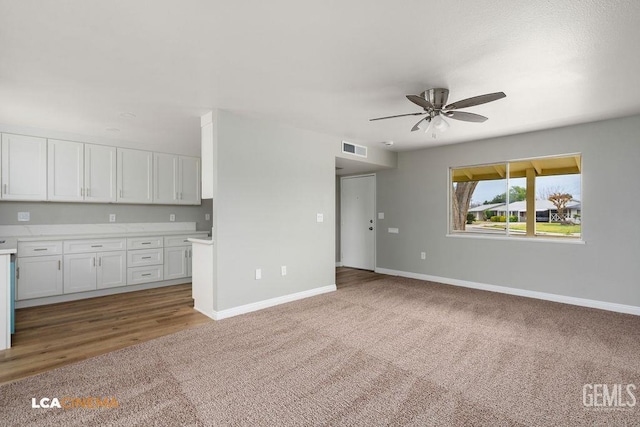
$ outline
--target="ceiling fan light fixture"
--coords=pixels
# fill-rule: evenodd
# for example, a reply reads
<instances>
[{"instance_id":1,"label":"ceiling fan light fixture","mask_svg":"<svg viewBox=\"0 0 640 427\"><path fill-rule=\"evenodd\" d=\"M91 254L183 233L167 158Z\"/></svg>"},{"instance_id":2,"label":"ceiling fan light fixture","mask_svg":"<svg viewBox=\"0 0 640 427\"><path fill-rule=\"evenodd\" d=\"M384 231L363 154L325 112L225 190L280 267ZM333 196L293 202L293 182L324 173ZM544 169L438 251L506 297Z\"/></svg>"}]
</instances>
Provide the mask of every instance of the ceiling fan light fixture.
<instances>
[{"instance_id":1,"label":"ceiling fan light fixture","mask_svg":"<svg viewBox=\"0 0 640 427\"><path fill-rule=\"evenodd\" d=\"M438 131L439 132L444 132L448 130L450 125L449 124L442 116L441 114L437 114L432 121L433 123L434 129Z\"/></svg>"}]
</instances>

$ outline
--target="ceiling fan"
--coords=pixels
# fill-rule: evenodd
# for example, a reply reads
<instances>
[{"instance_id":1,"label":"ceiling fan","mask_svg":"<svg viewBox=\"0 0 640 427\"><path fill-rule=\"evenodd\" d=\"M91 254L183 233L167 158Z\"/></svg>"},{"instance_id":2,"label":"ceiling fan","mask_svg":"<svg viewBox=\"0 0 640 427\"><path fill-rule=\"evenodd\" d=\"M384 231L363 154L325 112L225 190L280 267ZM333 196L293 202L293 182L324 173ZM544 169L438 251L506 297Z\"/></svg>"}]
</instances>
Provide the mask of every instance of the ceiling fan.
<instances>
[{"instance_id":1,"label":"ceiling fan","mask_svg":"<svg viewBox=\"0 0 640 427\"><path fill-rule=\"evenodd\" d=\"M474 106L494 101L506 97L505 93L499 92L481 95L469 98L449 104L447 102L449 90L442 88L433 88L425 91L418 95L406 95L407 99L419 106L425 111L419 112L389 116L370 119L372 121L407 116L411 116L426 115L412 127L411 132L416 131L422 128L426 122L428 125L424 127L425 133L433 126L436 130L443 131L447 129L449 125L441 116L457 120L480 123L489 119L487 117L477 114L457 110ZM435 132L431 135L435 138Z\"/></svg>"}]
</instances>

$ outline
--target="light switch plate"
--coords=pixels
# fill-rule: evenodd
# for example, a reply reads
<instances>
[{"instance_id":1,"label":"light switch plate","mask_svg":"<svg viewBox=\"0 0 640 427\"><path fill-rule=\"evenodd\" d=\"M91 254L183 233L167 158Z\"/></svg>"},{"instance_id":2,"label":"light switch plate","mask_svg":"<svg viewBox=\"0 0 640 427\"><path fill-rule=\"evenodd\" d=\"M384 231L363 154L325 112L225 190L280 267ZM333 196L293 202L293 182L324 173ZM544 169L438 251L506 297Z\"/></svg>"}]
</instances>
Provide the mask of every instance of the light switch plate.
<instances>
[{"instance_id":1,"label":"light switch plate","mask_svg":"<svg viewBox=\"0 0 640 427\"><path fill-rule=\"evenodd\" d=\"M262 273L260 268L259 268L255 270L255 280L260 280L262 277Z\"/></svg>"},{"instance_id":2,"label":"light switch plate","mask_svg":"<svg viewBox=\"0 0 640 427\"><path fill-rule=\"evenodd\" d=\"M175 220L175 214L170 214L169 219L170 222L174 222Z\"/></svg>"},{"instance_id":3,"label":"light switch plate","mask_svg":"<svg viewBox=\"0 0 640 427\"><path fill-rule=\"evenodd\" d=\"M208 213L206 213L205 216L205 220L208 221L211 219L211 215Z\"/></svg>"},{"instance_id":4,"label":"light switch plate","mask_svg":"<svg viewBox=\"0 0 640 427\"><path fill-rule=\"evenodd\" d=\"M112 223L116 222L116 214L109 214L109 222Z\"/></svg>"},{"instance_id":5,"label":"light switch plate","mask_svg":"<svg viewBox=\"0 0 640 427\"><path fill-rule=\"evenodd\" d=\"M17 217L18 221L30 221L30 212L18 212Z\"/></svg>"},{"instance_id":6,"label":"light switch plate","mask_svg":"<svg viewBox=\"0 0 640 427\"><path fill-rule=\"evenodd\" d=\"M317 213L317 222L320 223L324 221L323 214L321 213Z\"/></svg>"},{"instance_id":7,"label":"light switch plate","mask_svg":"<svg viewBox=\"0 0 640 427\"><path fill-rule=\"evenodd\" d=\"M282 276L286 276L287 274L287 267L285 266L281 266L281 274Z\"/></svg>"},{"instance_id":8,"label":"light switch plate","mask_svg":"<svg viewBox=\"0 0 640 427\"><path fill-rule=\"evenodd\" d=\"M399 233L399 229L397 228L388 228L388 233L397 234Z\"/></svg>"},{"instance_id":9,"label":"light switch plate","mask_svg":"<svg viewBox=\"0 0 640 427\"><path fill-rule=\"evenodd\" d=\"M378 215L378 219L384 219L384 212L379 212Z\"/></svg>"}]
</instances>

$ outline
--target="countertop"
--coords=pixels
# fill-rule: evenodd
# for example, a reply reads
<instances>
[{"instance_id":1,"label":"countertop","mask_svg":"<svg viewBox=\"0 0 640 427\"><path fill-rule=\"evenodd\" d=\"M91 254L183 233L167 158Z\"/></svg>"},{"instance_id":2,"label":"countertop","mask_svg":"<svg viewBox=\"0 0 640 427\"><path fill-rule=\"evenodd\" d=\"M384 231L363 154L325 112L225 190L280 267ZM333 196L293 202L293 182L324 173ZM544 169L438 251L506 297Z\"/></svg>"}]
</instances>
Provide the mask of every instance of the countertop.
<instances>
[{"instance_id":1,"label":"countertop","mask_svg":"<svg viewBox=\"0 0 640 427\"><path fill-rule=\"evenodd\" d=\"M16 253L17 247L17 240L13 238L9 238L5 239L4 238L0 238L0 255L3 255Z\"/></svg>"},{"instance_id":2,"label":"countertop","mask_svg":"<svg viewBox=\"0 0 640 427\"><path fill-rule=\"evenodd\" d=\"M207 245L213 245L213 241L211 238L207 239L193 238L188 238L188 242L189 241L193 243Z\"/></svg>"},{"instance_id":3,"label":"countertop","mask_svg":"<svg viewBox=\"0 0 640 427\"><path fill-rule=\"evenodd\" d=\"M144 232L126 232L118 233L86 234L64 235L52 235L30 236L26 236L13 238L14 241L41 241L64 240L87 239L122 238L156 236L170 236L193 235L207 235L209 231L199 231L194 230L190 231L166 231Z\"/></svg>"}]
</instances>

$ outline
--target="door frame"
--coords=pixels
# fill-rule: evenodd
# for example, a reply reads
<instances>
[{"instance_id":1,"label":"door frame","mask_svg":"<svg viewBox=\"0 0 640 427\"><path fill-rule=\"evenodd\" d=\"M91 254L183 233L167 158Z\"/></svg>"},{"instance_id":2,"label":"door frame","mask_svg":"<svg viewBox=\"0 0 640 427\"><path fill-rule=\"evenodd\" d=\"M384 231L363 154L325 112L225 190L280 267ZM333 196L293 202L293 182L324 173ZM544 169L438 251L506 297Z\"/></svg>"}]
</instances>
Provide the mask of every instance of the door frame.
<instances>
[{"instance_id":1,"label":"door frame","mask_svg":"<svg viewBox=\"0 0 640 427\"><path fill-rule=\"evenodd\" d=\"M340 263L341 268L343 265L343 256L344 250L343 248L344 242L343 236L344 228L342 223L344 204L342 203L343 179L367 177L373 177L373 202L374 206L373 219L374 232L373 241L373 271L376 271L377 267L377 233L378 227L377 220L377 177L376 173L365 173L367 174L348 175L340 176Z\"/></svg>"}]
</instances>

